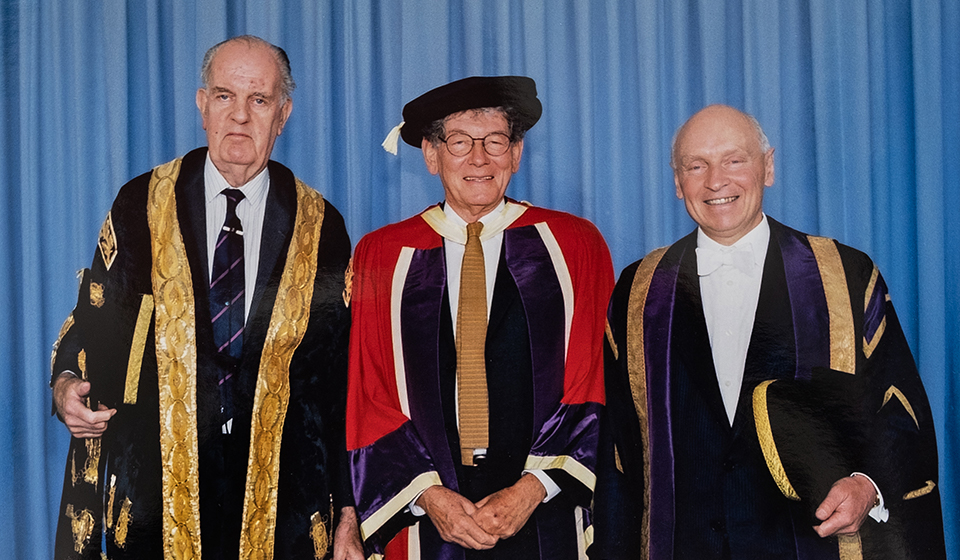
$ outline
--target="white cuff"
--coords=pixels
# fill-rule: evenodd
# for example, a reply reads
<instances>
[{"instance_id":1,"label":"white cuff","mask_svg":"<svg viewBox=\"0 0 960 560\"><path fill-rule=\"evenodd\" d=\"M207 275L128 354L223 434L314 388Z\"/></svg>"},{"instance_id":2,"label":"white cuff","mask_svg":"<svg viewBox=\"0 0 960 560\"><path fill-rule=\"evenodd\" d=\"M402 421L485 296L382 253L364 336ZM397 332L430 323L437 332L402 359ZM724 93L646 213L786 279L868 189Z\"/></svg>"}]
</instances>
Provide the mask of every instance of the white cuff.
<instances>
[{"instance_id":1,"label":"white cuff","mask_svg":"<svg viewBox=\"0 0 960 560\"><path fill-rule=\"evenodd\" d=\"M875 489L877 495L878 501L877 505L871 509L868 513L869 516L879 523L882 522L886 522L889 518L889 510L885 508L883 496L880 490L871 477L861 472L854 472L849 476L862 476L868 479Z\"/></svg>"},{"instance_id":2,"label":"white cuff","mask_svg":"<svg viewBox=\"0 0 960 560\"><path fill-rule=\"evenodd\" d=\"M425 510L416 504L417 501L421 495L425 492L427 488L426 488L418 493L416 495L411 501L408 506L411 513L413 515L416 517L421 517L427 514L426 513Z\"/></svg>"},{"instance_id":3,"label":"white cuff","mask_svg":"<svg viewBox=\"0 0 960 560\"><path fill-rule=\"evenodd\" d=\"M561 492L561 488L549 477L543 469L536 469L534 470L527 470L523 471L524 474L529 473L534 475L540 482L546 491L546 496L541 503L547 503Z\"/></svg>"}]
</instances>

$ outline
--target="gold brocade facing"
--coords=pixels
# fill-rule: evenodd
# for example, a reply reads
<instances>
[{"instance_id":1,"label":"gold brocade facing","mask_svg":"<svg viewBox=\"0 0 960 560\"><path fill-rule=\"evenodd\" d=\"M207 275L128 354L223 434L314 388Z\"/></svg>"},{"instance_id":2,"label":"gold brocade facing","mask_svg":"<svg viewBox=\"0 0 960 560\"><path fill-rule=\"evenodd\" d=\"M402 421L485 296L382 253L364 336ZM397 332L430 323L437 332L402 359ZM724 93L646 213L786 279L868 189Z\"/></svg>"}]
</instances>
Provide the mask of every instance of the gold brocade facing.
<instances>
[{"instance_id":1,"label":"gold brocade facing","mask_svg":"<svg viewBox=\"0 0 960 560\"><path fill-rule=\"evenodd\" d=\"M154 169L149 185L147 215L151 239L152 261L152 284L155 301L155 337L158 371L163 510L163 545L165 559L200 559L201 553L199 509L198 436L196 422L196 390L197 368L195 303L192 288L192 278L178 221L174 189L182 160L178 159Z\"/></svg>"},{"instance_id":2,"label":"gold brocade facing","mask_svg":"<svg viewBox=\"0 0 960 560\"><path fill-rule=\"evenodd\" d=\"M308 324L317 268L317 251L324 214L324 203L321 195L297 179L298 208L292 237L261 356L254 402L240 547L240 557L267 560L273 558L276 523L280 449L283 427L290 396L289 369L294 352L302 340Z\"/></svg>"},{"instance_id":3,"label":"gold brocade facing","mask_svg":"<svg viewBox=\"0 0 960 560\"><path fill-rule=\"evenodd\" d=\"M856 357L855 332L851 302L842 261L834 240L822 237L807 236L817 262L825 294L829 318L830 344L830 369L854 374L856 370Z\"/></svg>"},{"instance_id":4,"label":"gold brocade facing","mask_svg":"<svg viewBox=\"0 0 960 560\"><path fill-rule=\"evenodd\" d=\"M644 326L643 322L647 296L654 273L668 247L663 247L653 251L642 260L634 278L628 302L626 334L627 367L631 392L639 420L644 461L644 486L643 509L641 525L641 558L649 559L649 544L651 532L650 523L650 483L651 467L649 462L650 454L650 439L648 419L647 385L644 339Z\"/></svg>"},{"instance_id":5,"label":"gold brocade facing","mask_svg":"<svg viewBox=\"0 0 960 560\"><path fill-rule=\"evenodd\" d=\"M767 405L767 387L777 380L766 380L758 385L753 391L752 404L759 443L769 471L778 487L785 497L797 501L801 499L787 476L778 451L772 432Z\"/></svg>"}]
</instances>

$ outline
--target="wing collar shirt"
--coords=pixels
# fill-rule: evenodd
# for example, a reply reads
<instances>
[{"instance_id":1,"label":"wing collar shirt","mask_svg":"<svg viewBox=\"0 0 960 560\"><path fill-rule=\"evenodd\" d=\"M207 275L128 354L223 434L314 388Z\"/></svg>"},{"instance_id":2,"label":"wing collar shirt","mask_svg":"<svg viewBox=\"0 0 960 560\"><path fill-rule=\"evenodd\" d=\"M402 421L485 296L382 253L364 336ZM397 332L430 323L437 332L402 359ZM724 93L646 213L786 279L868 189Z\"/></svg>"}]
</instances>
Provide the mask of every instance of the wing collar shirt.
<instances>
[{"instance_id":1,"label":"wing collar shirt","mask_svg":"<svg viewBox=\"0 0 960 560\"><path fill-rule=\"evenodd\" d=\"M729 422L733 423L738 402L747 352L753 328L759 296L763 267L770 236L770 231L767 219L763 214L761 223L731 246L724 246L711 239L698 227L697 250L698 271L704 312L718 383Z\"/></svg>"},{"instance_id":2,"label":"wing collar shirt","mask_svg":"<svg viewBox=\"0 0 960 560\"><path fill-rule=\"evenodd\" d=\"M244 269L245 313L249 316L255 288L259 262L259 250L267 196L270 185L269 171L265 169L240 188L245 197L238 203L236 211L243 228L244 250ZM204 170L204 184L206 207L206 232L208 275L212 275L214 255L217 240L226 216L227 204L226 196L221 194L224 189L232 188L213 163L208 152Z\"/></svg>"}]
</instances>

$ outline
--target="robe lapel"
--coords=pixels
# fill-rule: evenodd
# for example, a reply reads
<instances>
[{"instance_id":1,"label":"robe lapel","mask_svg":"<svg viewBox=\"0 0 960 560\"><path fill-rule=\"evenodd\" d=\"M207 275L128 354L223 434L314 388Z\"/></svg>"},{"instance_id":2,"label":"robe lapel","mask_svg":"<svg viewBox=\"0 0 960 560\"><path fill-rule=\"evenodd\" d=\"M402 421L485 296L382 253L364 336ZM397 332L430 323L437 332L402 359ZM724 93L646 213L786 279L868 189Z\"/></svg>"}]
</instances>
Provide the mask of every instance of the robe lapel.
<instances>
[{"instance_id":1,"label":"robe lapel","mask_svg":"<svg viewBox=\"0 0 960 560\"><path fill-rule=\"evenodd\" d=\"M697 267L695 245L696 236L692 236L692 242L685 250L681 262L677 285L677 298L675 314L675 332L672 336L680 364L693 379L694 386L701 391L710 411L720 425L729 426L718 383L704 314Z\"/></svg>"}]
</instances>

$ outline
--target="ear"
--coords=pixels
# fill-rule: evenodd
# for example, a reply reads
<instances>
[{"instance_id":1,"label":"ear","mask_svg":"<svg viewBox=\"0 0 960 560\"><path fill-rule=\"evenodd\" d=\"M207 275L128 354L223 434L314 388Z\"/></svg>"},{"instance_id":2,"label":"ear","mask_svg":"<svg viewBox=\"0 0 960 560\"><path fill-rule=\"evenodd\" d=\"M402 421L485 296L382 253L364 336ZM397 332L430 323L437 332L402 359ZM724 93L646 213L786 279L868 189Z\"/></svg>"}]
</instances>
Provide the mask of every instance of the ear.
<instances>
[{"instance_id":1,"label":"ear","mask_svg":"<svg viewBox=\"0 0 960 560\"><path fill-rule=\"evenodd\" d=\"M677 171L674 171L674 179L676 191L676 197L682 201L684 197L678 173Z\"/></svg>"},{"instance_id":2,"label":"ear","mask_svg":"<svg viewBox=\"0 0 960 560\"><path fill-rule=\"evenodd\" d=\"M280 125L277 133L278 137L282 132L285 125L292 111L293 105L293 99L289 98L281 109Z\"/></svg>"},{"instance_id":3,"label":"ear","mask_svg":"<svg viewBox=\"0 0 960 560\"><path fill-rule=\"evenodd\" d=\"M511 145L510 149L513 160L512 169L512 173L516 173L518 172L523 150L523 139Z\"/></svg>"},{"instance_id":4,"label":"ear","mask_svg":"<svg viewBox=\"0 0 960 560\"><path fill-rule=\"evenodd\" d=\"M202 119L202 127L205 131L207 127L206 119L207 113L208 94L206 88L199 88L196 95L196 103Z\"/></svg>"},{"instance_id":5,"label":"ear","mask_svg":"<svg viewBox=\"0 0 960 560\"><path fill-rule=\"evenodd\" d=\"M424 137L421 144L421 147L428 172L436 176L439 172L439 158L438 147Z\"/></svg>"},{"instance_id":6,"label":"ear","mask_svg":"<svg viewBox=\"0 0 960 560\"><path fill-rule=\"evenodd\" d=\"M764 157L765 169L764 186L769 187L774 184L775 176L774 153L775 148L771 147L765 155Z\"/></svg>"}]
</instances>

